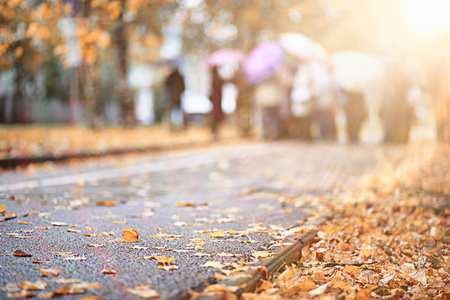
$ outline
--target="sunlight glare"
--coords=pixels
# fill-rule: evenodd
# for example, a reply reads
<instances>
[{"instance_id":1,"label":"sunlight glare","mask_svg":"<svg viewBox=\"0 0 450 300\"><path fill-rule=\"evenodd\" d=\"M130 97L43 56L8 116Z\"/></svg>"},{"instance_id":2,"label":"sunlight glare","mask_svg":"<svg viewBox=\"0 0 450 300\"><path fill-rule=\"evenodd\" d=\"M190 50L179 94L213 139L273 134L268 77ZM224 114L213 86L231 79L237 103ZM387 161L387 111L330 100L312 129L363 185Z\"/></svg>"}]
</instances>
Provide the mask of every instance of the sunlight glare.
<instances>
[{"instance_id":1,"label":"sunlight glare","mask_svg":"<svg viewBox=\"0 0 450 300\"><path fill-rule=\"evenodd\" d=\"M406 19L418 31L423 34L432 35L440 34L450 30L450 0L399 0L401 6L405 14Z\"/></svg>"}]
</instances>

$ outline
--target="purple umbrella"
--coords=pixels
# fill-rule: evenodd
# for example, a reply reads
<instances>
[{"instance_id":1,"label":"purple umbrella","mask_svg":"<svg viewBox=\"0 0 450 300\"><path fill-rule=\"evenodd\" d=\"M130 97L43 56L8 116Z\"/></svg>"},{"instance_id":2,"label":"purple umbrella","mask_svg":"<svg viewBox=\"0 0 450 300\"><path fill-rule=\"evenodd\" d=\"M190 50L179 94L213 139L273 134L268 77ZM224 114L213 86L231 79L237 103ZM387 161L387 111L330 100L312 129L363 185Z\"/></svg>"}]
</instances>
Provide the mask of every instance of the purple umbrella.
<instances>
[{"instance_id":1,"label":"purple umbrella","mask_svg":"<svg viewBox=\"0 0 450 300\"><path fill-rule=\"evenodd\" d=\"M223 49L214 52L209 56L206 62L207 66L209 67L220 66L226 64L235 63L239 62L243 59L244 55L243 55L242 51L241 51L237 49Z\"/></svg>"},{"instance_id":2,"label":"purple umbrella","mask_svg":"<svg viewBox=\"0 0 450 300\"><path fill-rule=\"evenodd\" d=\"M285 57L285 53L283 49L278 42L268 42L257 46L251 52L246 58L243 63L244 72L247 79L250 83L255 85L260 83L264 81L274 75L283 62Z\"/></svg>"}]
</instances>

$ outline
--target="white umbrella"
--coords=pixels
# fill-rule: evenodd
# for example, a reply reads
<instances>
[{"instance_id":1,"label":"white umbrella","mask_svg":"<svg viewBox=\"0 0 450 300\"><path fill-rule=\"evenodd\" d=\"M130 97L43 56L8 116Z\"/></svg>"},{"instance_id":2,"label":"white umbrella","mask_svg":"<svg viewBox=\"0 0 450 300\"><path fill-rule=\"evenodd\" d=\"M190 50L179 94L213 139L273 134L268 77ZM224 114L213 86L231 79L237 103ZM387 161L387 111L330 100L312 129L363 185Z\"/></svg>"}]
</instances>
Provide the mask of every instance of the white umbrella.
<instances>
[{"instance_id":1,"label":"white umbrella","mask_svg":"<svg viewBox=\"0 0 450 300\"><path fill-rule=\"evenodd\" d=\"M286 52L299 58L304 60L313 59L324 60L327 56L327 51L321 44L302 34L295 32L287 32L281 34L279 38L279 42Z\"/></svg>"},{"instance_id":2,"label":"white umbrella","mask_svg":"<svg viewBox=\"0 0 450 300\"><path fill-rule=\"evenodd\" d=\"M334 77L338 84L343 88L349 91L358 92L365 92L373 89L382 84L385 79L385 70L384 65L381 59L373 55L358 51L342 51L331 55L330 60Z\"/></svg>"}]
</instances>

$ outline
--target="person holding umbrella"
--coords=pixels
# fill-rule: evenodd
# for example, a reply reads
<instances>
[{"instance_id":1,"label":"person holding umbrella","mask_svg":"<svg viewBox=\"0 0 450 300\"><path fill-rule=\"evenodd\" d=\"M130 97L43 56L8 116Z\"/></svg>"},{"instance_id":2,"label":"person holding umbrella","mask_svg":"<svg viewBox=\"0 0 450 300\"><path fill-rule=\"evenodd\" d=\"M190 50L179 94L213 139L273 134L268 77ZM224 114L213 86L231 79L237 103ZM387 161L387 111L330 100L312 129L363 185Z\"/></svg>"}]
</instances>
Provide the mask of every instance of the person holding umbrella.
<instances>
[{"instance_id":1,"label":"person holding umbrella","mask_svg":"<svg viewBox=\"0 0 450 300\"><path fill-rule=\"evenodd\" d=\"M211 90L210 96L210 100L213 106L210 117L211 117L210 124L211 128L211 132L212 132L214 136L214 140L219 140L219 127L224 118L224 113L222 109L222 91L223 85L225 81L221 78L218 72L218 67L214 66L212 69Z\"/></svg>"}]
</instances>

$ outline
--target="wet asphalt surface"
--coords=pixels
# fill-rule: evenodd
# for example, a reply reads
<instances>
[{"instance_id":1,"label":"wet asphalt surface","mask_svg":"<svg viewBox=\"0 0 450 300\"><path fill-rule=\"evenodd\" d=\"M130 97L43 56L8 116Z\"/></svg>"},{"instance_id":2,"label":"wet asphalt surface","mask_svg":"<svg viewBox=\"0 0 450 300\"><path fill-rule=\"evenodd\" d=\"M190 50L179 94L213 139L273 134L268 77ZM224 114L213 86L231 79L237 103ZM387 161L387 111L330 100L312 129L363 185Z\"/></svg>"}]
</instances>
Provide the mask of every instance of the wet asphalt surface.
<instances>
[{"instance_id":1,"label":"wet asphalt surface","mask_svg":"<svg viewBox=\"0 0 450 300\"><path fill-rule=\"evenodd\" d=\"M50 165L32 172L7 172L0 175L0 205L4 204L6 210L20 215L40 213L25 217L20 217L0 223L0 287L26 280L34 282L40 279L49 284L44 291L52 291L65 284L55 282L59 277L103 285L102 289L88 289L84 295L62 295L60 299L73 299L94 295L107 299L137 299L125 289L147 284L158 291L162 299L189 299L189 291L201 292L208 284L215 283L214 275L219 269L199 266L208 261L218 261L224 264L241 261L253 261L252 251L275 250L270 247L275 241L269 234L254 230L246 235L227 234L221 239L211 238L209 230L232 230L243 232L258 225L267 229L272 225L278 225L286 229L295 226L308 217L306 208L286 204L283 194L293 198L309 195L319 195L337 191L340 187L353 182L377 164L377 149L371 146L308 145L290 142L274 144L250 144L181 151L139 157L138 159L116 158L112 161L93 161L75 165ZM141 257L151 255L173 257L178 270L160 270L156 261ZM109 242L120 238L126 227L132 227L140 233L140 241L133 243ZM40 277L39 268L58 269L61 273L55 277ZM68 260L56 252L70 252L72 257L86 257L85 261ZM17 257L10 254L19 248L33 257ZM155 238L148 235L174 234L183 236L175 238ZM116 206L97 206L98 201L116 201ZM239 254L243 257L221 257L218 253ZM190 207L175 206L176 201L197 205ZM101 274L102 269L116 270L118 274ZM52 226L50 222L65 222L68 226ZM100 234L111 233L107 236L85 236L85 234ZM198 257L193 253L204 253L212 256ZM0 291L0 298L6 298L6 291ZM39 264L32 263L32 259L44 260ZM33 224L20 224L19 219ZM241 243L249 240L258 241L253 243ZM68 232L69 228L81 232ZM133 246L146 247L134 250ZM204 239L203 243L193 239ZM42 229L35 227L51 227Z\"/></svg>"}]
</instances>

